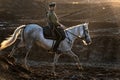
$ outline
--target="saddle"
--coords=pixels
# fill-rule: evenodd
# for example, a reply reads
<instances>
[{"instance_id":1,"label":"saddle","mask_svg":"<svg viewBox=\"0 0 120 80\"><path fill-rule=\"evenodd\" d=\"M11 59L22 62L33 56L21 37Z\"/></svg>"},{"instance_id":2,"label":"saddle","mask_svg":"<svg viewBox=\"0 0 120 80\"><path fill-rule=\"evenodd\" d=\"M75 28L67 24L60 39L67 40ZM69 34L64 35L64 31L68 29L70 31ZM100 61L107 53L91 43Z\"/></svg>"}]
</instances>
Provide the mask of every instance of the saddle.
<instances>
[{"instance_id":1,"label":"saddle","mask_svg":"<svg viewBox=\"0 0 120 80\"><path fill-rule=\"evenodd\" d=\"M52 32L52 30L49 26L45 26L44 28L43 26L43 34L46 39L48 39L57 40L57 36L55 34L53 30Z\"/></svg>"}]
</instances>

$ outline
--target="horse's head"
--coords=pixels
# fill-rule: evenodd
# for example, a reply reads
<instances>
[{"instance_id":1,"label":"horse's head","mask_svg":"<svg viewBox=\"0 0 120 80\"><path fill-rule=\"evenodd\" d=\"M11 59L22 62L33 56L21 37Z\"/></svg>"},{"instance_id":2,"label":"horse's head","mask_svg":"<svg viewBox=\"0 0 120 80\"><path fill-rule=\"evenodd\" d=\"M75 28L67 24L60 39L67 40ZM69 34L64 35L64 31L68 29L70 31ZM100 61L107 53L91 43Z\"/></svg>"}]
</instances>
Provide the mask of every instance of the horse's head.
<instances>
[{"instance_id":1,"label":"horse's head","mask_svg":"<svg viewBox=\"0 0 120 80\"><path fill-rule=\"evenodd\" d=\"M83 28L83 33L81 37L83 41L84 44L86 45L90 45L92 41L90 36L89 33L88 24L90 23L85 23L84 25L83 23L82 30Z\"/></svg>"}]
</instances>

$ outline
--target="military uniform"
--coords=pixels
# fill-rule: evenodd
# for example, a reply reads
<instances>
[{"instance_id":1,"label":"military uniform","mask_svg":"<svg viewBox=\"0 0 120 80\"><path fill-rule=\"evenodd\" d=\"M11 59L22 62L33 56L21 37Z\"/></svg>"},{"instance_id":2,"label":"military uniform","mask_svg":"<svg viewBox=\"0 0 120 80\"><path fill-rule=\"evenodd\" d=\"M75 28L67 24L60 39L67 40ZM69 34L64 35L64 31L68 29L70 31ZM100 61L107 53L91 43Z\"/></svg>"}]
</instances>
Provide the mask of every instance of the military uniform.
<instances>
[{"instance_id":1,"label":"military uniform","mask_svg":"<svg viewBox=\"0 0 120 80\"><path fill-rule=\"evenodd\" d=\"M47 15L48 23L50 26L50 28L51 26L53 30L55 26L56 27L60 26L60 24L56 15L54 11L48 11Z\"/></svg>"},{"instance_id":2,"label":"military uniform","mask_svg":"<svg viewBox=\"0 0 120 80\"><path fill-rule=\"evenodd\" d=\"M56 43L55 44L53 48L53 52L54 50L56 52L59 45L61 41L65 39L65 34L64 29L61 28L61 25L58 20L58 16L57 18L55 11L54 13L54 10L49 10L47 14L47 16L48 24L57 37Z\"/></svg>"}]
</instances>

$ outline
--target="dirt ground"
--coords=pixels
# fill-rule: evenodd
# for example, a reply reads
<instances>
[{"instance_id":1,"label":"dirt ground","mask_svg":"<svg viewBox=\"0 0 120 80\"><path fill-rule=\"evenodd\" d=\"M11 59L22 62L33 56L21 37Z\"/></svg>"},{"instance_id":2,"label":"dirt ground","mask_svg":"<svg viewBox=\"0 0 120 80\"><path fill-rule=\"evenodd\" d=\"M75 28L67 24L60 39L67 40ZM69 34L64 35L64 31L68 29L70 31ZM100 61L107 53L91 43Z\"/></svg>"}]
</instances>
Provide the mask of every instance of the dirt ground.
<instances>
[{"instance_id":1,"label":"dirt ground","mask_svg":"<svg viewBox=\"0 0 120 80\"><path fill-rule=\"evenodd\" d=\"M74 65L65 65L67 64L61 65L57 65L56 68L56 76L54 76L51 72L51 68L53 67L49 65L42 65L39 67L31 67L29 68L31 69L27 70L19 64L14 64L13 66L10 62L12 62L12 58L6 58L6 61L4 57L0 62L4 62L4 63L3 67L0 67L1 72L0 73L0 80L120 80L120 70L116 69L110 69L99 67L93 67L87 66L83 66L84 69L82 70L76 69L78 68ZM8 59L9 61L8 63L7 61Z\"/></svg>"}]
</instances>

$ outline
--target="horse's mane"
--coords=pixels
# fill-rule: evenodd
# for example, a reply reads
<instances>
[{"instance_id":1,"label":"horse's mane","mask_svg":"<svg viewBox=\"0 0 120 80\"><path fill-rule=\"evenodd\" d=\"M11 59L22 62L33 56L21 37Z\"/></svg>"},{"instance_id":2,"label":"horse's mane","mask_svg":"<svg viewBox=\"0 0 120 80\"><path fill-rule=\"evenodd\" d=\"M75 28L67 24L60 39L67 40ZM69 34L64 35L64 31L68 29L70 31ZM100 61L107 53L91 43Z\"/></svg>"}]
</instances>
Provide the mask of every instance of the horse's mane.
<instances>
[{"instance_id":1,"label":"horse's mane","mask_svg":"<svg viewBox=\"0 0 120 80\"><path fill-rule=\"evenodd\" d=\"M70 27L64 30L70 30L78 27L82 24L78 24L78 25Z\"/></svg>"}]
</instances>

